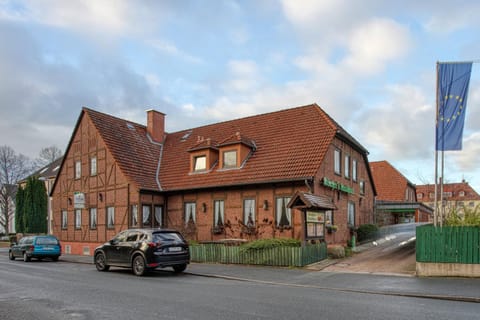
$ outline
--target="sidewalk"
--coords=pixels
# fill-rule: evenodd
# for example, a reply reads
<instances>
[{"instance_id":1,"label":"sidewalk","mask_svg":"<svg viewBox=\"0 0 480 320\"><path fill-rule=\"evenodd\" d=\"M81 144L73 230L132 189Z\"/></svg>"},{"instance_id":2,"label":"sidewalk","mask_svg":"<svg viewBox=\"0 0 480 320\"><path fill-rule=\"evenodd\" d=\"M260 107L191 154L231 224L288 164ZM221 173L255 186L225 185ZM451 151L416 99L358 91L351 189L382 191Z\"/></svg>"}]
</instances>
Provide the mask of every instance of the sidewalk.
<instances>
[{"instance_id":1,"label":"sidewalk","mask_svg":"<svg viewBox=\"0 0 480 320\"><path fill-rule=\"evenodd\" d=\"M433 299L461 301L480 303L480 279L452 278L421 278L395 275L333 272L320 272L305 268L287 268L241 265L208 264L204 263L192 263L187 267L186 274L239 281L246 281L278 286L297 287L304 287L341 292L348 292L368 294L400 296ZM62 255L60 261L93 265L93 256ZM328 264L327 259L324 263Z\"/></svg>"}]
</instances>

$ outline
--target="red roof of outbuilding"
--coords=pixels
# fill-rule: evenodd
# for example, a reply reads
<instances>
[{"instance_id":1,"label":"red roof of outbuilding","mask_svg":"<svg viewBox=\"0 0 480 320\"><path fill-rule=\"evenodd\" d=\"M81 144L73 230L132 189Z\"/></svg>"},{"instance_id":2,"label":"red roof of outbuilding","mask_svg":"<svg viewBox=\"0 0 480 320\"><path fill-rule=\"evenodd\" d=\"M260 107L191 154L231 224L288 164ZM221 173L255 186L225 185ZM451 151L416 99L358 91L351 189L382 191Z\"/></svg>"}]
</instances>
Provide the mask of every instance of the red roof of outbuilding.
<instances>
[{"instance_id":1,"label":"red roof of outbuilding","mask_svg":"<svg viewBox=\"0 0 480 320\"><path fill-rule=\"evenodd\" d=\"M410 182L395 168L387 161L378 161L376 162L370 162L370 166L372 173L375 187L377 191L377 200L394 201L405 201L405 191L408 185L415 186Z\"/></svg>"}]
</instances>

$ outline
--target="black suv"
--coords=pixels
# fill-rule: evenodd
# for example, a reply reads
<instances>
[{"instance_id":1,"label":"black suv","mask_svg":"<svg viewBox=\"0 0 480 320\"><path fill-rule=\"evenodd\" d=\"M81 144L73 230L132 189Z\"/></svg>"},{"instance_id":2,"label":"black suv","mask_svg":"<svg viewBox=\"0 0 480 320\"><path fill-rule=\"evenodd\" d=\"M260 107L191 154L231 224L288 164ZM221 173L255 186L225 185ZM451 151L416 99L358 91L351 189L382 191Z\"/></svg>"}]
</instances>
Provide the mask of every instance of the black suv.
<instances>
[{"instance_id":1,"label":"black suv","mask_svg":"<svg viewBox=\"0 0 480 320\"><path fill-rule=\"evenodd\" d=\"M94 254L94 260L97 270L102 271L108 271L111 266L132 268L133 273L138 276L142 276L147 272L156 268L173 267L173 270L177 273L183 272L190 261L190 256L188 244L178 231L165 229L129 229L121 232L108 242L96 248Z\"/></svg>"}]
</instances>

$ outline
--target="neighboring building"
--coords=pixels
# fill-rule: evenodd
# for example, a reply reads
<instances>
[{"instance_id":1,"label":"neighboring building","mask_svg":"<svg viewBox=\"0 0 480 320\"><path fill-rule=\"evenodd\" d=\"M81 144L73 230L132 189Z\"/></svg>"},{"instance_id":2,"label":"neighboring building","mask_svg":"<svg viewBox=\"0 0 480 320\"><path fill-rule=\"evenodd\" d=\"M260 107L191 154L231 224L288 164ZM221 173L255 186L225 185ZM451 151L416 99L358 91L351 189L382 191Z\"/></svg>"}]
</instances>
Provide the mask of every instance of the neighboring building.
<instances>
[{"instance_id":1,"label":"neighboring building","mask_svg":"<svg viewBox=\"0 0 480 320\"><path fill-rule=\"evenodd\" d=\"M45 184L45 188L48 196L52 190L52 188L63 160L63 157L61 157L56 160L39 169L26 178L18 182L18 185L24 189L27 184L28 178L32 177L36 177ZM49 196L47 206L47 224L48 234L52 233L53 214L52 209L52 198Z\"/></svg>"},{"instance_id":2,"label":"neighboring building","mask_svg":"<svg viewBox=\"0 0 480 320\"><path fill-rule=\"evenodd\" d=\"M463 208L465 207L473 210L480 205L480 195L464 180L460 183L447 183L443 185L443 198L445 205L445 213L448 215L455 207L461 215L463 213ZM417 185L417 199L434 210L435 205L435 184L429 184L427 185ZM440 202L440 186L438 186L437 195Z\"/></svg>"},{"instance_id":3,"label":"neighboring building","mask_svg":"<svg viewBox=\"0 0 480 320\"><path fill-rule=\"evenodd\" d=\"M61 240L67 253L91 254L95 246L110 239L119 231L131 227L170 227L179 229L190 239L201 241L216 241L229 238L242 238L247 239L281 237L344 243L350 238L350 228L373 222L375 188L372 181L366 150L316 104L218 123L172 133L165 133L165 114L152 110L147 111L147 127L86 108L82 110L72 135L51 194L53 201L53 231ZM339 230L330 234L326 232L328 224L335 224Z\"/></svg>"},{"instance_id":4,"label":"neighboring building","mask_svg":"<svg viewBox=\"0 0 480 320\"><path fill-rule=\"evenodd\" d=\"M2 221L2 224L0 224L0 234L16 233L15 232L15 197L17 190L17 186L15 185L8 184L1 186L2 190L1 191L3 195L2 198L6 197L7 204L0 206L0 221ZM4 223L8 218L8 229L10 230L5 230ZM12 193L13 197L7 195ZM7 213L3 212L3 210L7 210Z\"/></svg>"},{"instance_id":5,"label":"neighboring building","mask_svg":"<svg viewBox=\"0 0 480 320\"><path fill-rule=\"evenodd\" d=\"M376 223L380 226L402 223L417 222L428 222L433 213L432 209L417 201L416 196L416 187L395 168L387 161L379 161L375 162L370 162L372 173L377 194L375 202L375 211Z\"/></svg>"}]
</instances>

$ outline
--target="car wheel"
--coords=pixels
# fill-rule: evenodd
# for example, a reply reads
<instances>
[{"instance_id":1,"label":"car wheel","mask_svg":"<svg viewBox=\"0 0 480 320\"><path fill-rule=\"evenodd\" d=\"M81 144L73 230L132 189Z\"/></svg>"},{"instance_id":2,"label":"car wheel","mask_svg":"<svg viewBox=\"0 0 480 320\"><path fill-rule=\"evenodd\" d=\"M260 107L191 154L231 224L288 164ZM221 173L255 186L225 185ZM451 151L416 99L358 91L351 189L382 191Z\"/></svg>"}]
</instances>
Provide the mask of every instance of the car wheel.
<instances>
[{"instance_id":1,"label":"car wheel","mask_svg":"<svg viewBox=\"0 0 480 320\"><path fill-rule=\"evenodd\" d=\"M110 267L106 263L105 255L102 253L97 253L95 257L95 265L98 271L108 271ZM57 259L58 261L58 256Z\"/></svg>"},{"instance_id":2,"label":"car wheel","mask_svg":"<svg viewBox=\"0 0 480 320\"><path fill-rule=\"evenodd\" d=\"M182 265L177 265L173 266L174 271L175 273L179 273L183 272L186 269L187 265L188 264L180 264Z\"/></svg>"},{"instance_id":3,"label":"car wheel","mask_svg":"<svg viewBox=\"0 0 480 320\"><path fill-rule=\"evenodd\" d=\"M12 251L9 251L9 259L11 260L15 260L15 256L14 256Z\"/></svg>"},{"instance_id":4,"label":"car wheel","mask_svg":"<svg viewBox=\"0 0 480 320\"><path fill-rule=\"evenodd\" d=\"M25 251L23 254L23 258L24 262L29 262L31 259L27 254Z\"/></svg>"},{"instance_id":5,"label":"car wheel","mask_svg":"<svg viewBox=\"0 0 480 320\"><path fill-rule=\"evenodd\" d=\"M138 255L134 257L132 264L132 269L133 273L137 276L143 276L146 272L147 271L146 264L144 258L140 255Z\"/></svg>"}]
</instances>

